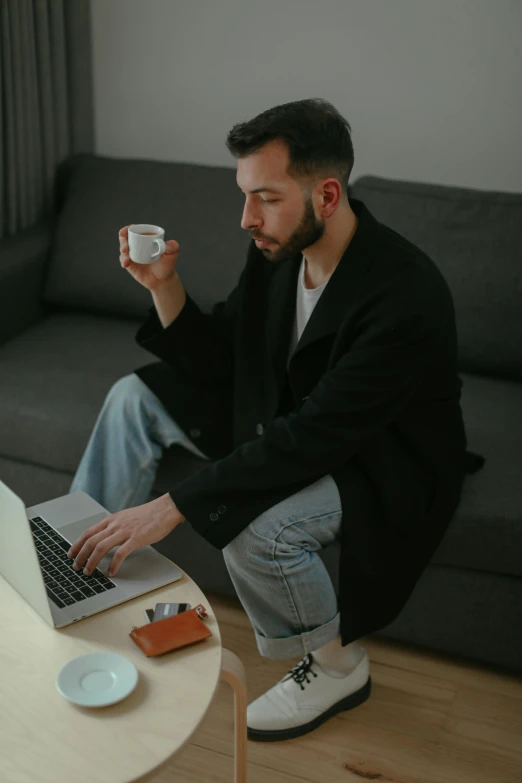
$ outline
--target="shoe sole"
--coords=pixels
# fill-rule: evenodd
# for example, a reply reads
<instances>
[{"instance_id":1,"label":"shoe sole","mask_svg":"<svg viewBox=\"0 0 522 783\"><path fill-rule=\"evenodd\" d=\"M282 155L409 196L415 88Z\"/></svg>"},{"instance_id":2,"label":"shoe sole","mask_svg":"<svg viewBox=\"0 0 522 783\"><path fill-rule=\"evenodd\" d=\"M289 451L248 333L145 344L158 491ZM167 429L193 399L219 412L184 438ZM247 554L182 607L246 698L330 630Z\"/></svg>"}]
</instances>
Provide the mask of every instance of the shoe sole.
<instances>
[{"instance_id":1,"label":"shoe sole","mask_svg":"<svg viewBox=\"0 0 522 783\"><path fill-rule=\"evenodd\" d=\"M370 697L371 691L371 676L362 688L334 704L326 711L309 722L298 726L280 730L268 730L252 729L247 726L247 735L248 739L260 741L275 741L296 738L312 731L337 713L355 708L366 701Z\"/></svg>"}]
</instances>

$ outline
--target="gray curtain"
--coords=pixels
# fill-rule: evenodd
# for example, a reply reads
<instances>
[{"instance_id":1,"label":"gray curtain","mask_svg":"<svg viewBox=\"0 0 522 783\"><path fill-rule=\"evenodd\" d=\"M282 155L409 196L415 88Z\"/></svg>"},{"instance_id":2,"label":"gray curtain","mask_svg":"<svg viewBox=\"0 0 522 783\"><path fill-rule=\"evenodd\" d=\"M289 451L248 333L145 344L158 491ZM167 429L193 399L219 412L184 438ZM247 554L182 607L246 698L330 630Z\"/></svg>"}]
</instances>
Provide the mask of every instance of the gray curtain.
<instances>
[{"instance_id":1,"label":"gray curtain","mask_svg":"<svg viewBox=\"0 0 522 783\"><path fill-rule=\"evenodd\" d=\"M91 49L90 0L0 0L0 237L10 236L34 224L52 211L54 178L57 165L72 153L94 151Z\"/></svg>"}]
</instances>

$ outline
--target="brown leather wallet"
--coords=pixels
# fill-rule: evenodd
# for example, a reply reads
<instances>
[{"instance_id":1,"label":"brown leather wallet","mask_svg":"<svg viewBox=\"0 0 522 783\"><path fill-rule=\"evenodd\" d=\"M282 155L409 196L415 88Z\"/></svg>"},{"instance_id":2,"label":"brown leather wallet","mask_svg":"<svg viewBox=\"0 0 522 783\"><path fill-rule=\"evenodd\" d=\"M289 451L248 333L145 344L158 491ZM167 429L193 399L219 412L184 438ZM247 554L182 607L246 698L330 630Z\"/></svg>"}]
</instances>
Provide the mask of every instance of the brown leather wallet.
<instances>
[{"instance_id":1,"label":"brown leather wallet","mask_svg":"<svg viewBox=\"0 0 522 783\"><path fill-rule=\"evenodd\" d=\"M209 617L203 604L199 604L192 609L162 620L156 621L140 627L134 626L129 635L148 657L159 655L204 639L212 635L212 633L202 620Z\"/></svg>"}]
</instances>

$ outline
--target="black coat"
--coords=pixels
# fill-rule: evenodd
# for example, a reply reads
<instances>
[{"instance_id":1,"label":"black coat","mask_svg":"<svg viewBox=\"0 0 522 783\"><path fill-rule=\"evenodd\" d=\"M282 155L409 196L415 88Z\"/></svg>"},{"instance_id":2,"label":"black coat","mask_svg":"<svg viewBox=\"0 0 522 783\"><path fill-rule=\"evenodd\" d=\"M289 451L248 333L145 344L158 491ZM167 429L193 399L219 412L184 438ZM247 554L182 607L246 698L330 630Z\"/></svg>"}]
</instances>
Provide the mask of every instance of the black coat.
<instances>
[{"instance_id":1,"label":"black coat","mask_svg":"<svg viewBox=\"0 0 522 783\"><path fill-rule=\"evenodd\" d=\"M136 370L199 449L215 460L171 488L171 497L193 528L220 550L261 513L329 473L337 484L342 504L338 597L343 645L388 625L400 612L440 542L459 503L465 474L472 469L460 404L461 383L457 368L457 342L454 306L449 287L435 263L413 244L376 220L361 201L349 199L359 221L356 232L319 299L286 370L291 331L294 322L300 253L288 262L273 264L251 243L238 284L227 299L204 314L189 295L178 318L164 330L153 307L137 333L136 342L162 360Z\"/></svg>"}]
</instances>

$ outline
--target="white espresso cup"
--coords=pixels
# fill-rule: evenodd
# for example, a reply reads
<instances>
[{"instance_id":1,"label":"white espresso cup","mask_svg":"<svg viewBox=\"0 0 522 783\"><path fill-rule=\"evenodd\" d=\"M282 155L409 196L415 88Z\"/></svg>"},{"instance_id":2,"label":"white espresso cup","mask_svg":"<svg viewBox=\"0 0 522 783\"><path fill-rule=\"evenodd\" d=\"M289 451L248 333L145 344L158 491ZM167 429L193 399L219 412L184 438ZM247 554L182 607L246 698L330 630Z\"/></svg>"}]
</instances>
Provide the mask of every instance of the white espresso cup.
<instances>
[{"instance_id":1,"label":"white espresso cup","mask_svg":"<svg viewBox=\"0 0 522 783\"><path fill-rule=\"evenodd\" d=\"M165 230L158 226L149 224L137 224L128 228L128 237L129 255L131 260L136 263L145 264L151 264L158 260L165 252L166 247L164 240Z\"/></svg>"}]
</instances>

